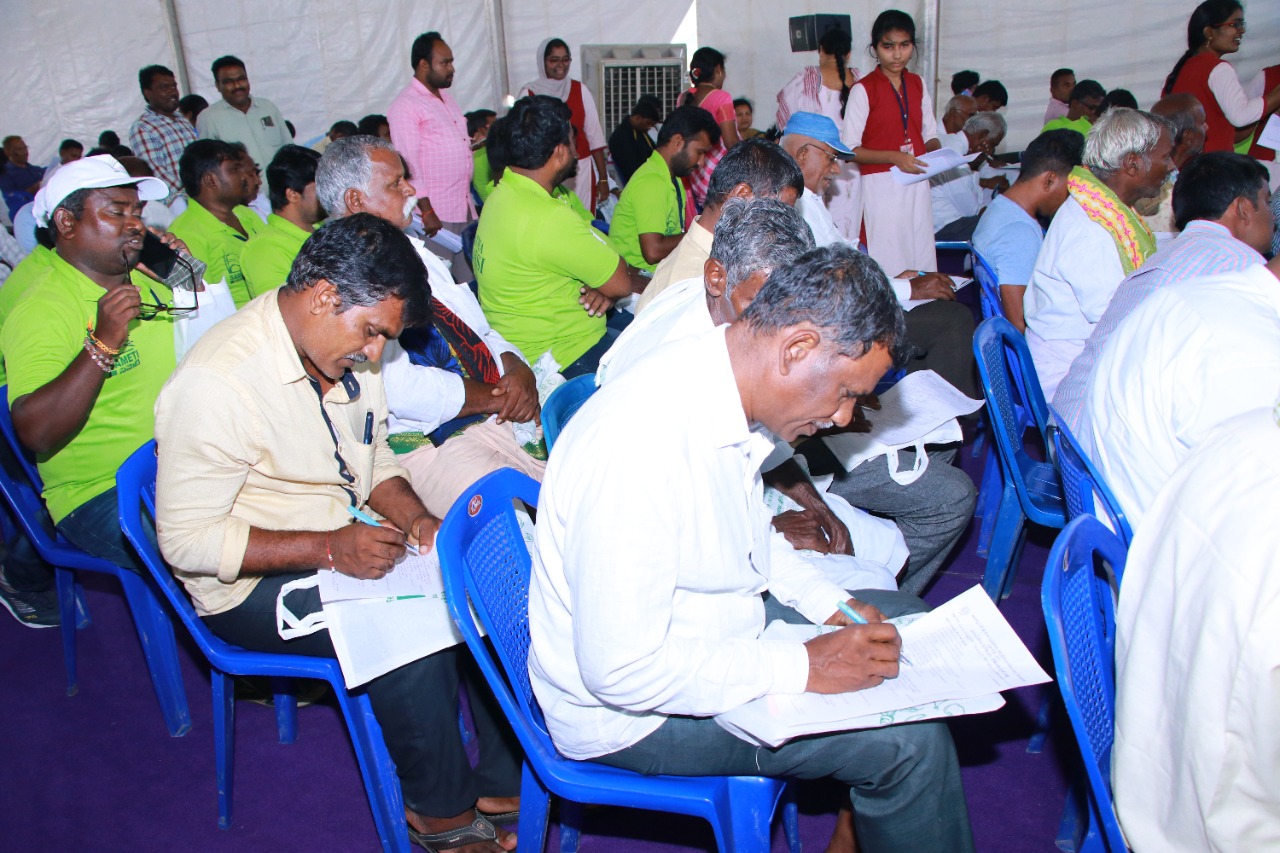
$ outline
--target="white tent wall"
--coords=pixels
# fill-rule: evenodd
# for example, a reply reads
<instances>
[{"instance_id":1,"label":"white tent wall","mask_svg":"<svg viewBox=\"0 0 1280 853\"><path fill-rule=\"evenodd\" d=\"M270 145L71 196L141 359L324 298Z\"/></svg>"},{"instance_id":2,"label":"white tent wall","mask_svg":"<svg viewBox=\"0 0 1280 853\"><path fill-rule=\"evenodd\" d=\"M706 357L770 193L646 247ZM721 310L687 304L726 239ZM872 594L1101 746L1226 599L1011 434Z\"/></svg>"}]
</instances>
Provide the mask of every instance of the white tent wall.
<instances>
[{"instance_id":1,"label":"white tent wall","mask_svg":"<svg viewBox=\"0 0 1280 853\"><path fill-rule=\"evenodd\" d=\"M941 0L940 78L938 97L943 104L950 95L949 80L953 73L967 68L978 72L983 79L998 79L1009 89L1010 103L1004 112L1010 127L1005 150L1020 150L1040 132L1049 95L1049 75L1059 67L1072 67L1078 80L1093 78L1106 89L1123 88L1132 92L1143 109L1149 108L1159 97L1165 78L1186 48L1186 25L1195 3L1160 0L1133 0L1120 4L1106 0L1079 0L1071 4L1041 4L1015 0ZM1266 66L1280 62L1280 1L1254 0L1246 5L1247 34L1231 62L1244 83Z\"/></svg>"},{"instance_id":2,"label":"white tent wall","mask_svg":"<svg viewBox=\"0 0 1280 853\"><path fill-rule=\"evenodd\" d=\"M849 14L851 18L853 50L849 64L863 72L874 68L874 61L867 52L872 22L883 9L894 8L907 12L915 20L920 47L911 69L929 81L933 75L932 66L934 33L933 0L890 0L856 6L819 0L739 0L725 3L698 2L698 34L701 43L716 48L727 54L725 89L735 97L747 97L755 103L755 126L763 130L773 124L777 94L796 72L817 62L817 52L791 53L787 23L790 17L819 13Z\"/></svg>"}]
</instances>

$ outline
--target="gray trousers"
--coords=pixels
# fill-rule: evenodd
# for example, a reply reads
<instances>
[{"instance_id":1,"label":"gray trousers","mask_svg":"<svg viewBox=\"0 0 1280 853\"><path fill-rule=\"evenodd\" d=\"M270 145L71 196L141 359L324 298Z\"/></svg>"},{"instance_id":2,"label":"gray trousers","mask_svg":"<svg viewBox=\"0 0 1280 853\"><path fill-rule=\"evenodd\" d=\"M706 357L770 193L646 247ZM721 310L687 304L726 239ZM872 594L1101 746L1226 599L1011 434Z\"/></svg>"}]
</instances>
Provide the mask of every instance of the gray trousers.
<instances>
[{"instance_id":1,"label":"gray trousers","mask_svg":"<svg viewBox=\"0 0 1280 853\"><path fill-rule=\"evenodd\" d=\"M672 717L640 742L595 761L651 775L757 775L802 779L832 778L849 787L859 848L870 853L930 853L967 853L974 849L965 799L953 743L945 722L926 722L797 738L777 748L754 746L726 732L712 718ZM920 599L897 592L862 590L852 596L875 605L890 616L928 609ZM766 618L804 624L807 620L767 596Z\"/></svg>"},{"instance_id":2,"label":"gray trousers","mask_svg":"<svg viewBox=\"0 0 1280 853\"><path fill-rule=\"evenodd\" d=\"M951 464L956 450L929 451L929 464L923 475L909 486L901 486L891 478L884 458L868 460L850 472L837 470L830 490L856 507L893 520L903 534L909 554L906 572L899 582L900 591L920 596L940 569L972 517L978 493L969 476ZM914 466L914 450L899 451L899 466L907 471Z\"/></svg>"}]
</instances>

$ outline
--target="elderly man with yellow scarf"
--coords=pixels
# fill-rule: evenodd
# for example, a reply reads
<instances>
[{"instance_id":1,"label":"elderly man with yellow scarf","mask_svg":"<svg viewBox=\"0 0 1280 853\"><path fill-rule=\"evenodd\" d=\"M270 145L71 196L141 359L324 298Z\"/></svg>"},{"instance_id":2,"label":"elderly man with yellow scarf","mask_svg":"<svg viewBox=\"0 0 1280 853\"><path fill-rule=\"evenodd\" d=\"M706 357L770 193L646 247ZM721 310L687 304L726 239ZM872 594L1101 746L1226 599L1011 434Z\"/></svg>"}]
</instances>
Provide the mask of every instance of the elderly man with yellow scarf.
<instances>
[{"instance_id":1,"label":"elderly man with yellow scarf","mask_svg":"<svg viewBox=\"0 0 1280 853\"><path fill-rule=\"evenodd\" d=\"M1155 237L1132 207L1137 200L1155 196L1172 167L1172 134L1166 121L1141 111L1117 107L1100 118L1086 138L1082 166L1074 169L1068 180L1069 197L1056 214L1048 230L1024 297L1027 340L1046 399L1050 399L1106 308L1117 286L1125 276L1142 265L1156 249Z\"/></svg>"}]
</instances>

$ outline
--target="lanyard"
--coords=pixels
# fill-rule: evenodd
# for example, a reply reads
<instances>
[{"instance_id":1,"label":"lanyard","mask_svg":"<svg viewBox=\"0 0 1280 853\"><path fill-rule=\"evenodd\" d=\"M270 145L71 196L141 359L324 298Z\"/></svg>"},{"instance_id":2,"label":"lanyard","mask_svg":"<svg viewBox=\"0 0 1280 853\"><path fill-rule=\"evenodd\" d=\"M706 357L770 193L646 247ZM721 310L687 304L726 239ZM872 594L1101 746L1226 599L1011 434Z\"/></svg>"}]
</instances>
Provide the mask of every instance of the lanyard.
<instances>
[{"instance_id":1,"label":"lanyard","mask_svg":"<svg viewBox=\"0 0 1280 853\"><path fill-rule=\"evenodd\" d=\"M907 99L906 86L906 78L905 73L900 78L903 90L901 94L894 88L890 81L890 88L894 95L895 99L898 104L904 132L904 141L909 141L909 107Z\"/></svg>"}]
</instances>

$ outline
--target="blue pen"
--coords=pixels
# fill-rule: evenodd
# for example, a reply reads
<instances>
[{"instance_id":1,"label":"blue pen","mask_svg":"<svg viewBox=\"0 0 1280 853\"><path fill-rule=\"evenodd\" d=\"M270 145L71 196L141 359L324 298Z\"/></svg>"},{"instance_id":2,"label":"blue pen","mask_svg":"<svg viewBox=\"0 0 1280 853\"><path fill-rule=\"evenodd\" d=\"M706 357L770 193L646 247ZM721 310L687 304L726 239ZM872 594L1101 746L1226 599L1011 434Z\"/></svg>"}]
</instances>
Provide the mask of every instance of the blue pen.
<instances>
[{"instance_id":1,"label":"blue pen","mask_svg":"<svg viewBox=\"0 0 1280 853\"><path fill-rule=\"evenodd\" d=\"M846 601L841 600L837 602L838 609L856 624L868 624L867 620L849 606ZM904 653L900 651L900 660L905 663L910 664L911 662Z\"/></svg>"},{"instance_id":2,"label":"blue pen","mask_svg":"<svg viewBox=\"0 0 1280 853\"><path fill-rule=\"evenodd\" d=\"M378 521L362 511L352 506L347 506L348 512L358 521L365 524L373 526L381 526ZM421 554L415 546L406 543L406 549L411 555L418 556Z\"/></svg>"}]
</instances>

